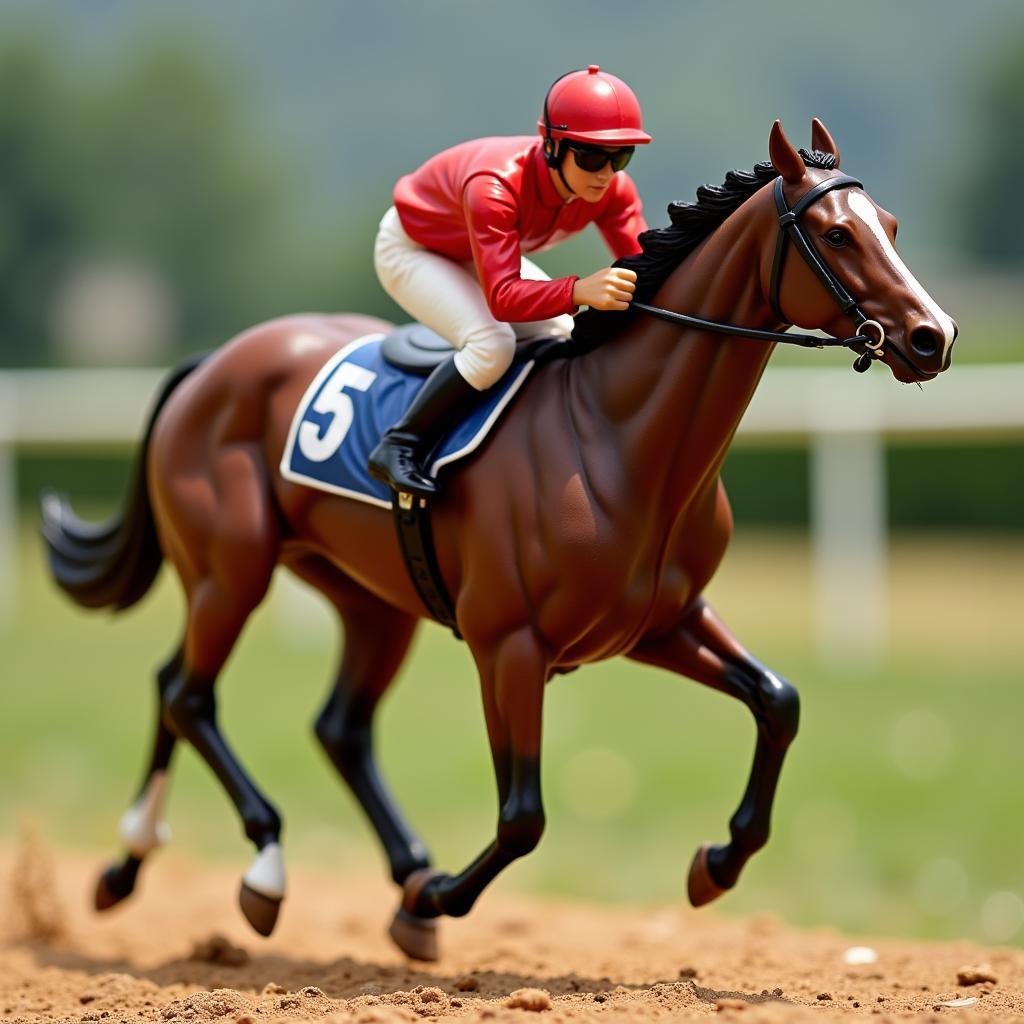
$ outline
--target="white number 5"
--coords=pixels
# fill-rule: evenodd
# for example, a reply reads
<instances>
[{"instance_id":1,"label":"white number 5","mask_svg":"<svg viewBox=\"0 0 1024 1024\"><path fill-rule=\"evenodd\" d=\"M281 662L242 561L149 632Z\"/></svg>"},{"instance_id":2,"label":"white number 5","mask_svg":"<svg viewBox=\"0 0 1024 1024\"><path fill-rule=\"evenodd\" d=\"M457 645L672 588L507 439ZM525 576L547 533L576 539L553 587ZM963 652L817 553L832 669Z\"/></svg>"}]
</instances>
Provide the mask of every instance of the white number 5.
<instances>
[{"instance_id":1,"label":"white number 5","mask_svg":"<svg viewBox=\"0 0 1024 1024\"><path fill-rule=\"evenodd\" d=\"M298 440L300 449L305 457L315 462L323 462L335 454L341 445L351 426L353 418L353 403L351 397L343 391L346 387L365 392L377 378L375 372L345 361L334 371L323 386L312 407L317 413L334 415L321 438L319 426L307 421L300 425Z\"/></svg>"}]
</instances>

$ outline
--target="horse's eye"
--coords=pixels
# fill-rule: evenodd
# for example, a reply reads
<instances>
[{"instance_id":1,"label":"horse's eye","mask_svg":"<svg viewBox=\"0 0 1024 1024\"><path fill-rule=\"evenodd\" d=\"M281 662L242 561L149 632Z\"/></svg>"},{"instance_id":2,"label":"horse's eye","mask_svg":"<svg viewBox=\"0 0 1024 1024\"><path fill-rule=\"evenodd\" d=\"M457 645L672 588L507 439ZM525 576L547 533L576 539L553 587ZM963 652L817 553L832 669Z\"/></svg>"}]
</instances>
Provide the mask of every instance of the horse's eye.
<instances>
[{"instance_id":1,"label":"horse's eye","mask_svg":"<svg viewBox=\"0 0 1024 1024\"><path fill-rule=\"evenodd\" d=\"M850 236L844 229L836 227L831 229L825 233L824 237L826 242L831 246L836 248L840 248L849 244L850 240Z\"/></svg>"}]
</instances>

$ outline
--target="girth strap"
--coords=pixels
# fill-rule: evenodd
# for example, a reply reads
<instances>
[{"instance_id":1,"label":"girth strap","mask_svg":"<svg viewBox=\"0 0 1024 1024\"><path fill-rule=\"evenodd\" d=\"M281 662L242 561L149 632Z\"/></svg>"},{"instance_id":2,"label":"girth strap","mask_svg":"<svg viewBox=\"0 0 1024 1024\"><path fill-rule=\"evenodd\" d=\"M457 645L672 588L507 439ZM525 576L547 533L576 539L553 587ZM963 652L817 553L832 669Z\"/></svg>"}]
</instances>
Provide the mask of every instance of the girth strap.
<instances>
[{"instance_id":1,"label":"girth strap","mask_svg":"<svg viewBox=\"0 0 1024 1024\"><path fill-rule=\"evenodd\" d=\"M432 532L429 503L406 494L396 494L393 506L393 516L400 545L408 573L421 600L435 620L452 630L456 638L462 639L456 623L453 603L446 587L437 561Z\"/></svg>"}]
</instances>

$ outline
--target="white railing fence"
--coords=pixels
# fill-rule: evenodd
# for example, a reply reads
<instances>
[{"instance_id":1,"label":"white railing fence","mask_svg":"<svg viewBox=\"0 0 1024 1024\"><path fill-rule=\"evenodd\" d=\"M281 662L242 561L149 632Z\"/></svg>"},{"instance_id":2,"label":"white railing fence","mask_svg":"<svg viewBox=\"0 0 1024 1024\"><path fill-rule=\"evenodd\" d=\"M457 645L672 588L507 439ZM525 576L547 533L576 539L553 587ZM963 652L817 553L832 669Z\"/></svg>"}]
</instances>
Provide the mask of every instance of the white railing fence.
<instances>
[{"instance_id":1,"label":"white railing fence","mask_svg":"<svg viewBox=\"0 0 1024 1024\"><path fill-rule=\"evenodd\" d=\"M813 541L819 645L831 658L864 660L882 655L886 644L886 551L887 545L885 451L887 440L910 440L925 445L938 441L1024 437L1024 364L956 367L920 390L898 384L880 367L861 377L845 369L773 368L767 372L741 425L737 445L809 444L811 452L811 506L809 513ZM18 606L15 450L80 450L135 445L141 434L146 412L165 370L33 370L0 372L0 616L10 616ZM858 608L858 630L849 630L849 608Z\"/></svg>"}]
</instances>

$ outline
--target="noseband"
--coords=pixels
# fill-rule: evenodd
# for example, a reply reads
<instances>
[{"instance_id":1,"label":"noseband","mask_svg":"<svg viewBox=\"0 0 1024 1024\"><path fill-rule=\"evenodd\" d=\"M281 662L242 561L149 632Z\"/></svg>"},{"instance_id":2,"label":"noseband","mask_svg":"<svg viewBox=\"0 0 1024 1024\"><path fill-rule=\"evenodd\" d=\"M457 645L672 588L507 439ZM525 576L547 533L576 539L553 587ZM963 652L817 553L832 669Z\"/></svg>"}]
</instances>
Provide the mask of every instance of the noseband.
<instances>
[{"instance_id":1,"label":"noseband","mask_svg":"<svg viewBox=\"0 0 1024 1024\"><path fill-rule=\"evenodd\" d=\"M777 317L786 324L790 322L781 309L779 297L783 267L789 242L797 250L845 315L851 319L858 334L842 339L827 338L795 332L755 329L678 313L635 301L632 307L666 321L692 326L706 331L816 348L864 345L866 349L854 362L854 369L860 372L867 371L873 359L882 359L885 333L881 325L865 315L843 285L815 249L800 222L801 215L822 196L834 190L853 187L863 187L861 182L853 177L842 175L825 179L812 187L790 208L785 197L782 177L776 177L774 185L774 198L778 215L779 229L771 273L769 302ZM865 328L878 334L865 333Z\"/></svg>"}]
</instances>

